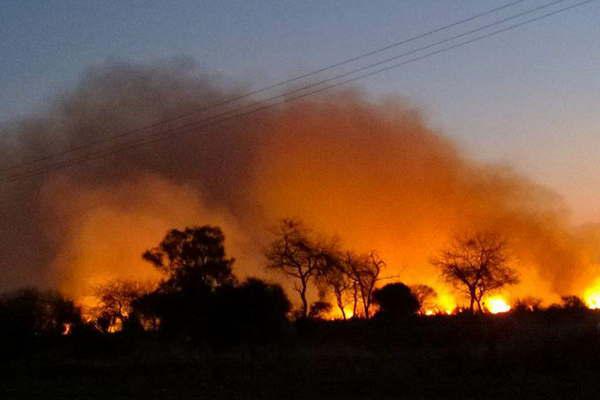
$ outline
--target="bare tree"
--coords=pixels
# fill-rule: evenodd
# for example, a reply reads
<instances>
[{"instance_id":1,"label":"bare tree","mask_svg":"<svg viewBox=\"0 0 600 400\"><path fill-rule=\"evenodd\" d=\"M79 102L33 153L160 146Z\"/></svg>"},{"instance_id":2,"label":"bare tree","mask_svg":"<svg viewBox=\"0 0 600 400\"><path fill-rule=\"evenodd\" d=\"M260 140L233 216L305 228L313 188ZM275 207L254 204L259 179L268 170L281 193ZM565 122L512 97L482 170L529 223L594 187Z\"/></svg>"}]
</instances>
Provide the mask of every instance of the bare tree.
<instances>
[{"instance_id":1,"label":"bare tree","mask_svg":"<svg viewBox=\"0 0 600 400\"><path fill-rule=\"evenodd\" d=\"M326 243L315 239L313 234L301 221L294 219L283 219L274 232L275 237L265 252L265 256L268 262L267 269L278 271L295 279L294 289L299 295L301 302L300 314L304 317L309 317L308 289L311 282L333 263L335 258L332 243Z\"/></svg>"},{"instance_id":2,"label":"bare tree","mask_svg":"<svg viewBox=\"0 0 600 400\"><path fill-rule=\"evenodd\" d=\"M437 296L437 292L431 287L427 285L423 284L418 284L410 287L411 292L415 295L419 302L420 308L420 312L425 312L434 308L434 303Z\"/></svg>"},{"instance_id":3,"label":"bare tree","mask_svg":"<svg viewBox=\"0 0 600 400\"><path fill-rule=\"evenodd\" d=\"M150 292L154 286L149 283L133 281L119 280L114 280L97 287L95 293L99 303L94 311L97 316L99 328L104 331L108 331L121 328L131 316L133 309L133 302L145 294Z\"/></svg>"},{"instance_id":4,"label":"bare tree","mask_svg":"<svg viewBox=\"0 0 600 400\"><path fill-rule=\"evenodd\" d=\"M353 295L354 307L354 316L358 312L357 305L359 300L363 307L363 314L365 318L369 318L373 297L373 292L379 279L380 274L385 265L385 261L380 258L375 251L371 251L370 253L358 255L348 251L342 258L342 262L345 270L351 282Z\"/></svg>"},{"instance_id":5,"label":"bare tree","mask_svg":"<svg viewBox=\"0 0 600 400\"><path fill-rule=\"evenodd\" d=\"M450 246L441 252L438 257L432 259L432 264L440 268L442 276L446 281L465 294L470 299L469 309L472 313L476 304L479 312L483 311L481 301L486 294L510 285L518 283L518 277L515 270L508 265L507 247L506 242L494 233L485 232L463 237L455 237Z\"/></svg>"},{"instance_id":6,"label":"bare tree","mask_svg":"<svg viewBox=\"0 0 600 400\"><path fill-rule=\"evenodd\" d=\"M336 304L344 320L347 319L346 307L348 303L348 296L355 287L347 269L347 264L342 261L342 256L338 254L332 261L324 264L324 268L318 276L320 284L324 286L324 290L330 290L334 296ZM355 304L357 301L357 296L353 296L354 302Z\"/></svg>"}]
</instances>

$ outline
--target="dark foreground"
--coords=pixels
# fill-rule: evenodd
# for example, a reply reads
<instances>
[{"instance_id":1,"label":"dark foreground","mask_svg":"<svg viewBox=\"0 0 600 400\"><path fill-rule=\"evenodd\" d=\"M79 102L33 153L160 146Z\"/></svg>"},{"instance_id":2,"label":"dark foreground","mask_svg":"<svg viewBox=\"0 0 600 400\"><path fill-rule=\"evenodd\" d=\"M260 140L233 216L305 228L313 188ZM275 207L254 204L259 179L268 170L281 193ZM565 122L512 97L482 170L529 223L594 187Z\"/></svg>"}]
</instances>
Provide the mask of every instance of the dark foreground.
<instances>
[{"instance_id":1,"label":"dark foreground","mask_svg":"<svg viewBox=\"0 0 600 400\"><path fill-rule=\"evenodd\" d=\"M130 337L118 336L79 339L64 337L53 343L35 343L23 354L7 356L2 364L1 399L35 398L46 399L259 399L263 398L296 399L415 398L499 399L600 398L600 334L596 327L598 315L576 317L548 318L542 315L531 315L519 318L508 316L476 320L456 318L434 318L396 324L356 321L345 323L322 322L291 329L279 343L266 345L243 344L224 348L149 337Z\"/></svg>"}]
</instances>

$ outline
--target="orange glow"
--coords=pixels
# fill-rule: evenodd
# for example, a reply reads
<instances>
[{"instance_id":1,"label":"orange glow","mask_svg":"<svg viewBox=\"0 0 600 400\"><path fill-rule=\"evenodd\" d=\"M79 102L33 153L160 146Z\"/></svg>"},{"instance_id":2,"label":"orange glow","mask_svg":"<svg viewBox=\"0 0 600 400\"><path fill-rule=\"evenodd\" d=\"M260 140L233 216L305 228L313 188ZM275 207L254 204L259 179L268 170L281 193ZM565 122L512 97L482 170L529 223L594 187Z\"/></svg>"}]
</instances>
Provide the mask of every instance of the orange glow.
<instances>
[{"instance_id":1,"label":"orange glow","mask_svg":"<svg viewBox=\"0 0 600 400\"><path fill-rule=\"evenodd\" d=\"M327 314L326 319L333 320L342 320L345 318L344 317L341 311L338 306L333 306L330 312ZM344 311L346 319L351 319L354 315L353 311L353 307L350 305L348 305L344 307Z\"/></svg>"},{"instance_id":2,"label":"orange glow","mask_svg":"<svg viewBox=\"0 0 600 400\"><path fill-rule=\"evenodd\" d=\"M494 296L489 298L486 302L485 307L490 313L495 314L502 313L510 311L511 307L506 301L505 299L500 296Z\"/></svg>"},{"instance_id":3,"label":"orange glow","mask_svg":"<svg viewBox=\"0 0 600 400\"><path fill-rule=\"evenodd\" d=\"M422 309L420 313L425 316L442 315L450 315L454 313L457 306L456 302L453 297L449 293L441 292L444 288L440 286L441 287L435 288L438 293L432 305L426 306Z\"/></svg>"},{"instance_id":4,"label":"orange glow","mask_svg":"<svg viewBox=\"0 0 600 400\"><path fill-rule=\"evenodd\" d=\"M269 280L280 279L265 272L261 248L270 238L267 228L282 217L298 217L323 236L339 235L344 247L361 253L375 249L387 262L386 276L397 276L406 284L428 284L439 296L421 310L425 315L450 314L467 301L449 285L440 281L440 271L429 262L457 231L493 229L510 240L510 249L516 260L521 283L510 291L515 298L534 293L548 304L563 293L582 293L584 288L576 285L568 271L586 271L598 246L594 240L584 247L581 239L573 235L563 214L560 199L506 167L477 164L452 140L438 133L415 108L393 98L378 102L362 97L360 93L348 91L321 100L291 103L255 119L214 131L214 140L195 139L206 135L189 135L174 157L163 145L152 149L149 160L123 158L129 171L106 180L65 172L62 179L47 180L40 195L41 215L49 215L42 230L55 241L51 271L59 289L83 303L95 285L113 279L160 279L160 275L140 257L143 251L158 244L169 228L208 224L221 226L225 232L227 253L238 260L233 268L239 279L249 275ZM90 126L99 119L91 109L89 123L64 115L65 126ZM492 298L486 306L492 313L510 310L505 300ZM280 281L292 301L298 302L291 280ZM584 296L590 307L600 307L600 284L595 296ZM340 320L343 314L334 306L329 316ZM124 100L145 98L124 93ZM160 109L148 112L162 116L168 111ZM123 121L117 108L113 120ZM164 96L172 101L174 93L170 90ZM124 108L139 109L135 102ZM346 310L346 318L352 318L352 310Z\"/></svg>"},{"instance_id":5,"label":"orange glow","mask_svg":"<svg viewBox=\"0 0 600 400\"><path fill-rule=\"evenodd\" d=\"M450 294L446 293L440 293L438 296L437 300L438 306L440 313L444 313L449 315L453 313L457 306L457 305L454 299Z\"/></svg>"},{"instance_id":6,"label":"orange glow","mask_svg":"<svg viewBox=\"0 0 600 400\"><path fill-rule=\"evenodd\" d=\"M421 314L426 316L445 315L449 315L453 314L454 311L450 309L441 309L437 307L432 307L434 308L425 309L425 310L421 312Z\"/></svg>"}]
</instances>

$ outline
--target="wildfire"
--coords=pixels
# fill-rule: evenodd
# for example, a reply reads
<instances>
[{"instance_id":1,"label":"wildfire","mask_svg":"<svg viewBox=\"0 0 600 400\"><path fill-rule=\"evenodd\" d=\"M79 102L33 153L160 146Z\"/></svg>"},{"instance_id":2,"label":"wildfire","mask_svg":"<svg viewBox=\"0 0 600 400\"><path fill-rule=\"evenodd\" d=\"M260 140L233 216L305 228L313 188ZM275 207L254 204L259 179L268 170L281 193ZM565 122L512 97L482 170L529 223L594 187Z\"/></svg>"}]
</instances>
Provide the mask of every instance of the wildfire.
<instances>
[{"instance_id":1,"label":"wildfire","mask_svg":"<svg viewBox=\"0 0 600 400\"><path fill-rule=\"evenodd\" d=\"M344 319L344 316L341 311L338 307L332 307L331 311L327 314L325 318L331 320L340 320ZM353 309L351 306L348 306L344 307L345 318L348 319L352 318L354 316Z\"/></svg>"},{"instance_id":2,"label":"wildfire","mask_svg":"<svg viewBox=\"0 0 600 400\"><path fill-rule=\"evenodd\" d=\"M505 300L505 299L499 296L495 296L488 299L486 303L486 308L490 313L495 314L502 313L510 311L511 307Z\"/></svg>"},{"instance_id":3,"label":"wildfire","mask_svg":"<svg viewBox=\"0 0 600 400\"><path fill-rule=\"evenodd\" d=\"M585 290L584 295L584 300L587 306L591 309L600 309L600 279L597 279L593 285L589 288Z\"/></svg>"},{"instance_id":4,"label":"wildfire","mask_svg":"<svg viewBox=\"0 0 600 400\"><path fill-rule=\"evenodd\" d=\"M454 299L450 294L446 293L440 293L436 298L433 304L426 304L423 308L419 314L427 316L442 315L450 315L454 313L456 308L456 303Z\"/></svg>"}]
</instances>

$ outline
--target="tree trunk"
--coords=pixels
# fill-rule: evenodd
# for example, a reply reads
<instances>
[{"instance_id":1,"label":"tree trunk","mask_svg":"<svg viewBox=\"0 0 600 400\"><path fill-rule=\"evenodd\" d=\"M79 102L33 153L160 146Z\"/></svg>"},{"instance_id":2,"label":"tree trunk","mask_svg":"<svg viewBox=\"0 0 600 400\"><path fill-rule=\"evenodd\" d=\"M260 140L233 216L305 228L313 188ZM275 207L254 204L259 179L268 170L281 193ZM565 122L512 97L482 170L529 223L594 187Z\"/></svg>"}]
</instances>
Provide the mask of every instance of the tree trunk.
<instances>
[{"instance_id":1,"label":"tree trunk","mask_svg":"<svg viewBox=\"0 0 600 400\"><path fill-rule=\"evenodd\" d=\"M307 287L305 282L302 282L302 287L300 291L300 295L302 304L302 314L304 318L308 317L309 313L308 302L306 297L306 293Z\"/></svg>"},{"instance_id":2,"label":"tree trunk","mask_svg":"<svg viewBox=\"0 0 600 400\"><path fill-rule=\"evenodd\" d=\"M345 320L347 319L343 303L342 298L342 294L340 293L336 293L336 297L338 308L340 309L343 319Z\"/></svg>"},{"instance_id":3,"label":"tree trunk","mask_svg":"<svg viewBox=\"0 0 600 400\"><path fill-rule=\"evenodd\" d=\"M475 294L473 291L470 291L470 301L469 310L472 315L474 312Z\"/></svg>"},{"instance_id":4,"label":"tree trunk","mask_svg":"<svg viewBox=\"0 0 600 400\"><path fill-rule=\"evenodd\" d=\"M369 299L365 296L364 292L361 297L362 297L363 306L365 317L365 319L369 319L370 315L369 308L370 308L370 304ZM362 288L361 291L362 292L363 292Z\"/></svg>"},{"instance_id":5,"label":"tree trunk","mask_svg":"<svg viewBox=\"0 0 600 400\"><path fill-rule=\"evenodd\" d=\"M481 299L479 298L477 299L476 300L477 304L479 313L483 313L483 310L481 304Z\"/></svg>"},{"instance_id":6,"label":"tree trunk","mask_svg":"<svg viewBox=\"0 0 600 400\"><path fill-rule=\"evenodd\" d=\"M354 283L353 286L353 318L357 318L358 302L358 291L356 283Z\"/></svg>"}]
</instances>

